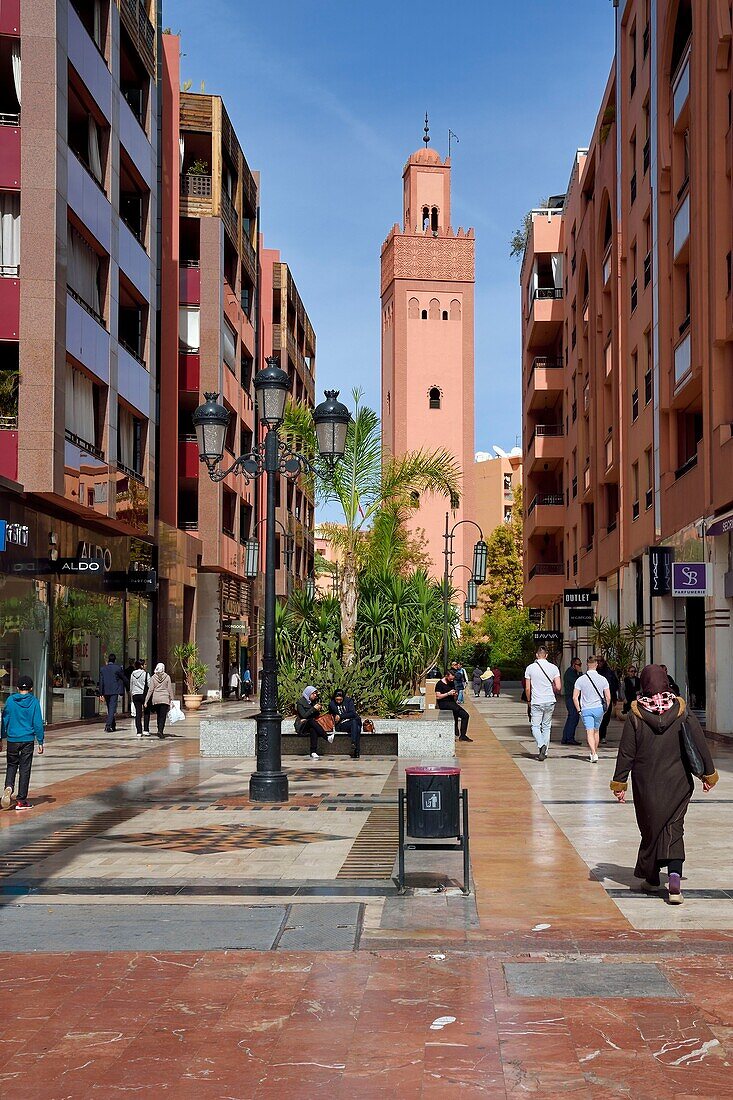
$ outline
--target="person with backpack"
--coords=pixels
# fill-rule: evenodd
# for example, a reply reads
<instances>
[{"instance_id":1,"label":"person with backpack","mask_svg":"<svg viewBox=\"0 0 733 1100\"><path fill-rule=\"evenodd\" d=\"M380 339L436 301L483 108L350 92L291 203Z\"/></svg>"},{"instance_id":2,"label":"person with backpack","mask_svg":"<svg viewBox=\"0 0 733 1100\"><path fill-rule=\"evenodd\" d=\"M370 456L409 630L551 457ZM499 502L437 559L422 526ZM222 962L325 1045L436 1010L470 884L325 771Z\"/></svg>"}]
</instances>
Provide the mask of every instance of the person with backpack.
<instances>
[{"instance_id":1,"label":"person with backpack","mask_svg":"<svg viewBox=\"0 0 733 1100\"><path fill-rule=\"evenodd\" d=\"M35 745L37 741L39 755L44 752L44 728L39 701L33 694L33 680L28 676L21 676L18 681L18 691L6 699L0 722L0 747L7 738L7 764L4 789L0 802L3 809L7 810L11 807L16 777L19 772L18 792L15 809L19 811L30 809L32 804L27 800Z\"/></svg>"},{"instance_id":2,"label":"person with backpack","mask_svg":"<svg viewBox=\"0 0 733 1100\"><path fill-rule=\"evenodd\" d=\"M145 700L150 683L150 677L147 671L145 659L141 659L136 662L130 677L130 691L132 706L134 710L134 716L137 738L142 738L144 734L149 736L150 710L145 708Z\"/></svg>"},{"instance_id":3,"label":"person with backpack","mask_svg":"<svg viewBox=\"0 0 733 1100\"><path fill-rule=\"evenodd\" d=\"M542 761L546 759L551 737L552 719L556 703L556 695L561 689L560 669L548 660L548 651L543 645L537 649L535 661L525 669L524 682L525 694L532 733L538 747L538 760Z\"/></svg>"},{"instance_id":4,"label":"person with backpack","mask_svg":"<svg viewBox=\"0 0 733 1100\"><path fill-rule=\"evenodd\" d=\"M590 755L590 764L598 764L598 749L601 726L606 712L611 702L611 690L608 680L598 672L599 658L593 655L588 658L586 673L578 677L575 683L573 693L573 703L584 724Z\"/></svg>"}]
</instances>

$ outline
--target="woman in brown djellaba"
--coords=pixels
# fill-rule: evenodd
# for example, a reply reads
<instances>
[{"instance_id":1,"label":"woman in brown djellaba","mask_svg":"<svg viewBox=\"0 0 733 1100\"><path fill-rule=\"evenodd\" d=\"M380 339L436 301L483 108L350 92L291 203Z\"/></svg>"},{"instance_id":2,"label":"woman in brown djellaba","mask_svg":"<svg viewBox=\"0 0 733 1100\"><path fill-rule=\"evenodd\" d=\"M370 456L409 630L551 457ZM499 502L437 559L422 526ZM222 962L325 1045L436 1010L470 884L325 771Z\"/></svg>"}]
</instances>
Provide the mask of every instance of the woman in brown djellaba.
<instances>
[{"instance_id":1,"label":"woman in brown djellaba","mask_svg":"<svg viewBox=\"0 0 733 1100\"><path fill-rule=\"evenodd\" d=\"M703 731L696 717L688 711L685 701L671 692L667 674L659 665L648 665L641 672L641 690L627 716L618 753L616 770L610 786L620 803L625 802L628 778L631 773L634 806L641 842L634 874L643 880L642 889L654 891L660 890L660 868L668 868L668 901L673 904L682 903L681 880L684 857L684 819L694 788L692 758L697 757L704 792L708 792L717 782L718 778Z\"/></svg>"}]
</instances>

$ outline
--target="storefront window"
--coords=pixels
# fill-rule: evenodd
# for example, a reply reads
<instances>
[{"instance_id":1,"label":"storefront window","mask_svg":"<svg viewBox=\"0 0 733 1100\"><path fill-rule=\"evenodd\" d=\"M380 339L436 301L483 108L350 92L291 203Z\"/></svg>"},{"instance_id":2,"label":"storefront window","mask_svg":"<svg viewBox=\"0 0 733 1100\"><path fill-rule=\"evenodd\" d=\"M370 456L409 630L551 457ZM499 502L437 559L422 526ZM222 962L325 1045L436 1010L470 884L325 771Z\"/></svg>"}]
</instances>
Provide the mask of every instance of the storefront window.
<instances>
[{"instance_id":1,"label":"storefront window","mask_svg":"<svg viewBox=\"0 0 733 1100\"><path fill-rule=\"evenodd\" d=\"M35 691L45 712L45 679L48 620L47 587L45 582L0 576L0 685L0 707L8 696L16 691L19 675L30 675L34 681Z\"/></svg>"},{"instance_id":2,"label":"storefront window","mask_svg":"<svg viewBox=\"0 0 733 1100\"><path fill-rule=\"evenodd\" d=\"M112 651L121 661L123 653L123 600L121 596L112 596L69 586L56 585L53 607L52 670L52 713L54 722L72 721L98 714L96 694L100 668Z\"/></svg>"}]
</instances>

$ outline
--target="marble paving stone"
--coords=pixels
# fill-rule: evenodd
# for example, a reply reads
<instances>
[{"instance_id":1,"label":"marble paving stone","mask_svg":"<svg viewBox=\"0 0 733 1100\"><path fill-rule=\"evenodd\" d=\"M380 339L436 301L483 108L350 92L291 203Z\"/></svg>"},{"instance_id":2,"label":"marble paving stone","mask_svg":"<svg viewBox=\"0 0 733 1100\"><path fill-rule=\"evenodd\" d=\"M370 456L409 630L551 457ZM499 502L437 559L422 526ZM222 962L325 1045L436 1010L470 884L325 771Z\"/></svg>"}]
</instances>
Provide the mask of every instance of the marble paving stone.
<instances>
[{"instance_id":1,"label":"marble paving stone","mask_svg":"<svg viewBox=\"0 0 733 1100\"><path fill-rule=\"evenodd\" d=\"M505 963L504 970L510 994L526 997L567 998L649 998L680 999L680 994L655 964L607 964L579 961L579 962Z\"/></svg>"}]
</instances>

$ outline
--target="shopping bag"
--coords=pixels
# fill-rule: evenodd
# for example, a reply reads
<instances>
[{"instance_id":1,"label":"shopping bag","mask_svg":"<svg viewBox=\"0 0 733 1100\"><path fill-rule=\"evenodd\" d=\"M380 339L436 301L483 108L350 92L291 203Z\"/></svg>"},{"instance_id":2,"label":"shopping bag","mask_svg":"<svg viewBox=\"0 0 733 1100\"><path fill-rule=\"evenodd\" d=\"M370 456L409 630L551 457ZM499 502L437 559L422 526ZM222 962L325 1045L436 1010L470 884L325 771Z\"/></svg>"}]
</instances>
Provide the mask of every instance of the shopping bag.
<instances>
[{"instance_id":1,"label":"shopping bag","mask_svg":"<svg viewBox=\"0 0 733 1100\"><path fill-rule=\"evenodd\" d=\"M171 704L168 716L168 722L172 724L179 722L185 721L185 715L181 709L180 704L176 699Z\"/></svg>"}]
</instances>

